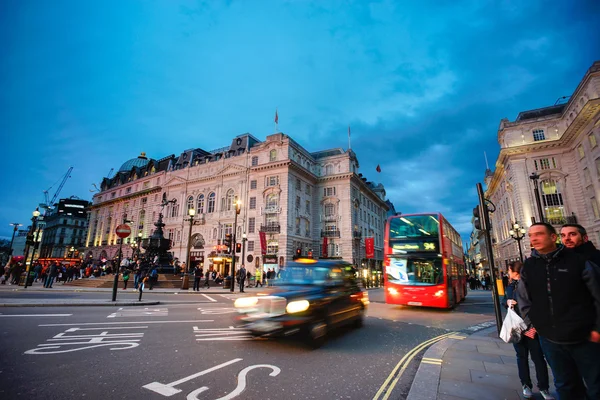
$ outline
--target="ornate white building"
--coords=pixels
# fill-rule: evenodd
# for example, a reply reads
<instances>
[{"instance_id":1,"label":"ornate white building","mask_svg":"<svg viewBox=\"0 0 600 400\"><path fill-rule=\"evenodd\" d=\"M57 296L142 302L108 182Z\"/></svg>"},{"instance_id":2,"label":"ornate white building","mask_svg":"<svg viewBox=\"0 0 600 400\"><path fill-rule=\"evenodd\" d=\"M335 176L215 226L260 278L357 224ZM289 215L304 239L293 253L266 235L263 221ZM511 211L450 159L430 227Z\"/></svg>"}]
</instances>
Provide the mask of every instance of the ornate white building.
<instances>
[{"instance_id":1,"label":"ornate white building","mask_svg":"<svg viewBox=\"0 0 600 400\"><path fill-rule=\"evenodd\" d=\"M136 250L132 242L136 237L148 238L152 233L159 214L163 212L165 237L171 240L173 256L185 262L189 236L188 210L194 207L196 224L192 226L192 262L200 262L204 267L209 266L225 274L229 271L231 258L222 257L216 246L222 243L225 234L236 232L237 241L244 243L243 254L238 254L251 272L256 267L271 267L282 265L299 251L305 256L342 258L364 268L380 269L383 257L383 229L388 209L383 185L375 185L358 173L359 165L356 155L352 150L333 149L310 153L284 133L269 135L263 143L248 133L234 137L230 146L209 152L196 148L156 160L146 158L145 154L126 162L113 178L104 178L99 192L94 195L89 215L89 231L87 239L86 259L115 259L118 249L118 239L114 230L124 219L131 220L132 235L123 242L131 246L125 256L133 255ZM375 259L365 260L365 237L375 238ZM241 210L234 228L236 199L241 201ZM260 232L264 232L266 252L261 251ZM162 199L175 200L162 209Z\"/></svg>"},{"instance_id":2,"label":"ornate white building","mask_svg":"<svg viewBox=\"0 0 600 400\"><path fill-rule=\"evenodd\" d=\"M498 141L501 147L493 174L486 174L486 197L494 203L496 210L491 216L495 262L503 270L509 262L519 258L518 245L509 232L515 222L527 229L534 220L540 221L540 212L536 204L535 185L539 191L539 201L544 220L559 229L563 224L576 222L584 226L588 231L590 239L596 244L600 243L600 149L598 145L600 138L600 61L596 61L588 70L568 102L539 109L521 112L515 121L501 120L498 132ZM526 234L521 243L524 257L530 256L530 246Z\"/></svg>"}]
</instances>

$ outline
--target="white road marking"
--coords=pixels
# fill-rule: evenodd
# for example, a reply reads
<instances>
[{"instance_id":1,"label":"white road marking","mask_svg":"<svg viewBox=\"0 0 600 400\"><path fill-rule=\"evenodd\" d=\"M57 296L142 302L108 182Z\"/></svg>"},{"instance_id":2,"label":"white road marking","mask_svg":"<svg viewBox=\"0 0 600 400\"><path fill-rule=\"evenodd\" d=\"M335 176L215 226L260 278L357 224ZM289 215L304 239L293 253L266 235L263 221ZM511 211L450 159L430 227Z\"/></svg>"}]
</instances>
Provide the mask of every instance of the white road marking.
<instances>
[{"instance_id":1,"label":"white road marking","mask_svg":"<svg viewBox=\"0 0 600 400\"><path fill-rule=\"evenodd\" d=\"M167 321L150 321L128 322L113 322L91 323L75 323L53 324L41 324L37 326L41 327L64 326L80 325L80 326L103 325L108 325L115 324L113 325L134 324L153 324L157 323L161 324L168 323L185 323L208 322L214 322L214 320L189 320L171 321L165 320Z\"/></svg>"},{"instance_id":2,"label":"white road marking","mask_svg":"<svg viewBox=\"0 0 600 400\"><path fill-rule=\"evenodd\" d=\"M163 384L159 382L153 382L142 387L153 391L162 395L168 397L181 392L181 390L174 387L180 384L222 368L243 360L241 358L237 358L208 369L167 384Z\"/></svg>"},{"instance_id":3,"label":"white road marking","mask_svg":"<svg viewBox=\"0 0 600 400\"><path fill-rule=\"evenodd\" d=\"M124 317L142 317L151 315L154 316L168 316L168 308L150 308L132 307L130 308L119 308L116 312L111 314L107 316L107 318Z\"/></svg>"},{"instance_id":4,"label":"white road marking","mask_svg":"<svg viewBox=\"0 0 600 400\"><path fill-rule=\"evenodd\" d=\"M86 329L91 330L102 331L95 334L71 334L85 328L74 327L58 334L47 340L48 343L39 344L36 348L26 351L25 354L34 355L43 355L65 353L100 347L109 347L110 350L123 350L137 347L144 335L144 332L119 333L110 333L106 329L112 328L101 327ZM122 329L144 329L148 327L132 326L127 327L118 327Z\"/></svg>"},{"instance_id":5,"label":"white road marking","mask_svg":"<svg viewBox=\"0 0 600 400\"><path fill-rule=\"evenodd\" d=\"M204 315L212 315L225 314L234 313L238 311L234 308L211 308L207 309L201 308L196 308Z\"/></svg>"},{"instance_id":6,"label":"white road marking","mask_svg":"<svg viewBox=\"0 0 600 400\"><path fill-rule=\"evenodd\" d=\"M222 341L245 340L250 340L253 338L249 331L245 329L232 327L226 328L201 329L194 325L193 330L197 341L216 341L214 340Z\"/></svg>"},{"instance_id":7,"label":"white road marking","mask_svg":"<svg viewBox=\"0 0 600 400\"><path fill-rule=\"evenodd\" d=\"M273 370L268 376L274 377L278 375L281 371L281 369L275 366L266 364L260 364L258 365L253 365L245 368L239 373L238 378L238 384L235 390L225 396L221 397L216 400L231 400L239 395L245 390L247 381L246 377L249 371L259 368L269 368ZM197 400L197 397L190 398L188 394L187 400Z\"/></svg>"},{"instance_id":8,"label":"white road marking","mask_svg":"<svg viewBox=\"0 0 600 400\"><path fill-rule=\"evenodd\" d=\"M9 314L3 315L5 314L0 314L0 317L64 317L71 316L74 314Z\"/></svg>"},{"instance_id":9,"label":"white road marking","mask_svg":"<svg viewBox=\"0 0 600 400\"><path fill-rule=\"evenodd\" d=\"M205 297L212 302L217 302L217 300L205 294L203 294L201 295Z\"/></svg>"}]
</instances>

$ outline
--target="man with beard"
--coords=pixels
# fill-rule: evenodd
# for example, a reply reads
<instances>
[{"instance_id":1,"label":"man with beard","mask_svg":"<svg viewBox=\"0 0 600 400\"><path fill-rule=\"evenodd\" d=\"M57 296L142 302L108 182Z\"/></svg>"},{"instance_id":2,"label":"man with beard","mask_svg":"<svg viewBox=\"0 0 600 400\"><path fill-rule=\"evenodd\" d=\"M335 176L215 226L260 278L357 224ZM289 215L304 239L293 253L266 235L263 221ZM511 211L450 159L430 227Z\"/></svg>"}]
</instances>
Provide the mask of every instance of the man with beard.
<instances>
[{"instance_id":1,"label":"man with beard","mask_svg":"<svg viewBox=\"0 0 600 400\"><path fill-rule=\"evenodd\" d=\"M583 255L586 259L591 261L600 267L600 250L596 249L593 243L589 239L585 228L578 224L565 224L561 229L560 234L562 243L566 248L571 249L577 253Z\"/></svg>"}]
</instances>

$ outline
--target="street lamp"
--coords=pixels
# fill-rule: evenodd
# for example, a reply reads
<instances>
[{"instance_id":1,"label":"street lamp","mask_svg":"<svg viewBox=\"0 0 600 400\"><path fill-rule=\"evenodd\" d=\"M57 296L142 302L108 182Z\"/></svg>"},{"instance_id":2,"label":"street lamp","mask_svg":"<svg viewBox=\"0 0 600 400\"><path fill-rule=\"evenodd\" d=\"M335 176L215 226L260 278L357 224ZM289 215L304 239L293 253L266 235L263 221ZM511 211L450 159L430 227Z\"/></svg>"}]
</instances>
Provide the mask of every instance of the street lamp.
<instances>
[{"instance_id":1,"label":"street lamp","mask_svg":"<svg viewBox=\"0 0 600 400\"><path fill-rule=\"evenodd\" d=\"M38 218L40 215L39 209L37 207L32 214L32 225L29 234L27 238L27 248L25 252L25 255L24 259L26 264L26 273L24 285L24 288L27 288L30 269L32 263L35 255L37 240L37 234L34 238L34 231L35 233ZM31 263L27 264L28 253L29 249L33 245L32 255L31 258Z\"/></svg>"},{"instance_id":2,"label":"street lamp","mask_svg":"<svg viewBox=\"0 0 600 400\"><path fill-rule=\"evenodd\" d=\"M188 211L189 218L186 220L190 222L189 226L188 239L186 258L186 265L182 282L181 290L189 290L189 277L188 270L189 272L190 255L192 242L191 238L192 234L192 227L194 223L195 209L191 207Z\"/></svg>"},{"instance_id":3,"label":"street lamp","mask_svg":"<svg viewBox=\"0 0 600 400\"><path fill-rule=\"evenodd\" d=\"M22 226L22 224L16 223L15 223L8 224L14 227L11 242L10 244L9 257L12 256L13 250L13 246L14 238L19 226Z\"/></svg>"},{"instance_id":4,"label":"street lamp","mask_svg":"<svg viewBox=\"0 0 600 400\"><path fill-rule=\"evenodd\" d=\"M246 233L243 233L242 236L242 253L241 260L243 264L245 261L245 244L247 240L247 237Z\"/></svg>"},{"instance_id":5,"label":"street lamp","mask_svg":"<svg viewBox=\"0 0 600 400\"><path fill-rule=\"evenodd\" d=\"M513 225L513 229L509 230L509 233L512 238L518 243L518 247L520 256L520 261L523 262L523 256L522 252L521 241L524 237L527 231L516 222Z\"/></svg>"},{"instance_id":6,"label":"street lamp","mask_svg":"<svg viewBox=\"0 0 600 400\"><path fill-rule=\"evenodd\" d=\"M540 197L538 181L540 177L537 173L533 172L529 177L533 182L534 186L534 194L538 210L538 214L540 219L539 222L544 222L544 216L540 199Z\"/></svg>"},{"instance_id":7,"label":"street lamp","mask_svg":"<svg viewBox=\"0 0 600 400\"><path fill-rule=\"evenodd\" d=\"M140 248L142 240L143 232L139 231L137 237L138 235L137 246L137 258L139 261L140 255Z\"/></svg>"},{"instance_id":8,"label":"street lamp","mask_svg":"<svg viewBox=\"0 0 600 400\"><path fill-rule=\"evenodd\" d=\"M70 258L74 258L75 248L74 246L71 246L69 250L70 250Z\"/></svg>"},{"instance_id":9,"label":"street lamp","mask_svg":"<svg viewBox=\"0 0 600 400\"><path fill-rule=\"evenodd\" d=\"M241 201L236 199L235 206L235 213L233 229L233 233L232 240L233 240L231 248L232 264L231 286L230 291L234 293L235 281L235 257L236 259L235 252L236 243L237 223L237 218L240 213L241 209Z\"/></svg>"}]
</instances>

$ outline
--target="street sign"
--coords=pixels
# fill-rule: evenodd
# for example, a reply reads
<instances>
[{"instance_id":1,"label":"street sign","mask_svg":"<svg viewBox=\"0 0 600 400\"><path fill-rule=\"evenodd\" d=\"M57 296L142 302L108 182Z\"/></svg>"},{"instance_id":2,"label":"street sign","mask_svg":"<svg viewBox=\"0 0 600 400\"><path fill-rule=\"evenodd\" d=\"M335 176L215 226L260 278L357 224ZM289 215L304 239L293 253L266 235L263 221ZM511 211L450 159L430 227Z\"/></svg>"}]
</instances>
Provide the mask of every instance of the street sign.
<instances>
[{"instance_id":1,"label":"street sign","mask_svg":"<svg viewBox=\"0 0 600 400\"><path fill-rule=\"evenodd\" d=\"M122 225L118 225L116 229L116 235L120 238L127 238L131 233L131 228L126 224L120 224Z\"/></svg>"}]
</instances>

